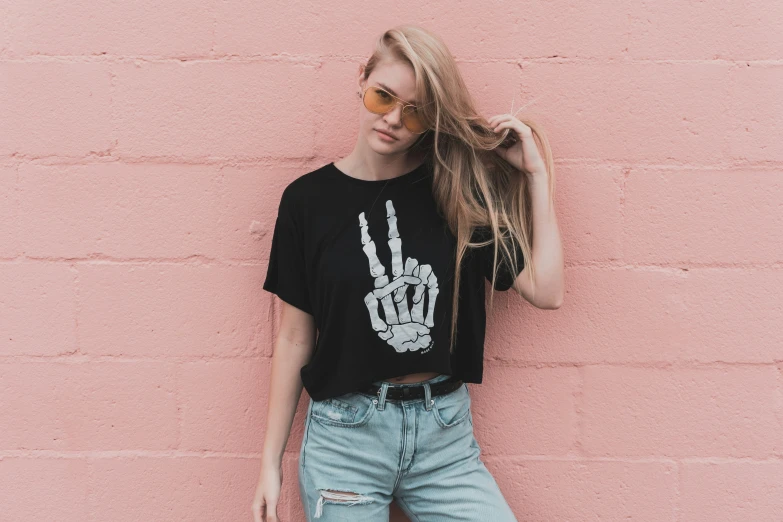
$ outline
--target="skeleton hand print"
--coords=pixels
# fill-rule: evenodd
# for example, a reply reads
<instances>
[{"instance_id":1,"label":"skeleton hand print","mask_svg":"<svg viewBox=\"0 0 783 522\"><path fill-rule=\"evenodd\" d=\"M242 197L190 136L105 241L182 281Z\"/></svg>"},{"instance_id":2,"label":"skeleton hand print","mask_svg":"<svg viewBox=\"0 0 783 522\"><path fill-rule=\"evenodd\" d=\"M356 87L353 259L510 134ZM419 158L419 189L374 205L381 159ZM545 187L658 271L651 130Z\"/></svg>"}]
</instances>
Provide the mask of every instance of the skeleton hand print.
<instances>
[{"instance_id":1,"label":"skeleton hand print","mask_svg":"<svg viewBox=\"0 0 783 522\"><path fill-rule=\"evenodd\" d=\"M393 278L390 282L376 254L376 246L369 233L368 223L363 212L359 214L359 219L363 249L368 258L371 275L375 278L374 289L363 298L369 313L372 326L379 336L398 352L414 351L431 346L430 328L434 326L433 320L435 304L439 290L437 280L430 265L419 265L418 261L408 257L403 268L402 262L401 241L397 228L397 217L391 200L386 200L389 243L391 258ZM407 287L415 284L415 291L412 298L413 308L409 311L407 297ZM424 299L425 285L428 293L428 303L426 319L424 315ZM384 320L378 314L378 302L382 304L384 312Z\"/></svg>"}]
</instances>

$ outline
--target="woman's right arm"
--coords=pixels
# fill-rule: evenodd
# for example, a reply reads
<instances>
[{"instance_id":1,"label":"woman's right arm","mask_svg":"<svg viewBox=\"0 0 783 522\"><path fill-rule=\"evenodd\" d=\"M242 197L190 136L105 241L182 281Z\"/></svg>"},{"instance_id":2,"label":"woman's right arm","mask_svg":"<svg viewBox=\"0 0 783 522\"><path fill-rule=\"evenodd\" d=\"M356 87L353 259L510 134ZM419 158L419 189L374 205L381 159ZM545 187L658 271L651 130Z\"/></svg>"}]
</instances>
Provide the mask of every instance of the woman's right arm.
<instances>
[{"instance_id":1,"label":"woman's right arm","mask_svg":"<svg viewBox=\"0 0 783 522\"><path fill-rule=\"evenodd\" d=\"M281 300L282 305L280 325L273 351L270 380L267 418L262 455L261 475L252 508L256 521L278 521L276 511L282 480L282 459L303 387L299 370L310 361L314 350L316 329L313 316Z\"/></svg>"}]
</instances>

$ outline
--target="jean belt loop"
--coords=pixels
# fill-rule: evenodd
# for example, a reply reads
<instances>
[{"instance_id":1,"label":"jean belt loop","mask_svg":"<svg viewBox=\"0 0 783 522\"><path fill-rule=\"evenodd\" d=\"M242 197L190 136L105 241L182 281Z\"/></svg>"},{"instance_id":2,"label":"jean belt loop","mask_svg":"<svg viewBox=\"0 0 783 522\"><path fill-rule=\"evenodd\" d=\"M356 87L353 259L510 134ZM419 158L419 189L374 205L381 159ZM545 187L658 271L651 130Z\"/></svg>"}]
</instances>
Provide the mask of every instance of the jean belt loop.
<instances>
[{"instance_id":1,"label":"jean belt loop","mask_svg":"<svg viewBox=\"0 0 783 522\"><path fill-rule=\"evenodd\" d=\"M386 398L387 392L389 385L389 383L384 381L381 385L381 387L378 392L378 404L377 408L379 411L383 411L385 407Z\"/></svg>"},{"instance_id":2,"label":"jean belt loop","mask_svg":"<svg viewBox=\"0 0 783 522\"><path fill-rule=\"evenodd\" d=\"M430 411L432 406L433 402L431 398L431 392L430 383L426 382L422 385L424 386L425 402L425 407L426 411Z\"/></svg>"}]
</instances>

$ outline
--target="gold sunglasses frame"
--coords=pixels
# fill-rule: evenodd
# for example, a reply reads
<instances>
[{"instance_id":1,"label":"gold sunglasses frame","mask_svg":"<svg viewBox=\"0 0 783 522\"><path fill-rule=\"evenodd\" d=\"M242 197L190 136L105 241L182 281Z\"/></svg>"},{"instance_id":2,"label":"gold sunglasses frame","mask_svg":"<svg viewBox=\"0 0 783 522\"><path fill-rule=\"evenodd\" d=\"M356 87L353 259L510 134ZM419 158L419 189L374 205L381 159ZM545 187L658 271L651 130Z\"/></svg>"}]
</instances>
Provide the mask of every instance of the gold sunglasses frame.
<instances>
[{"instance_id":1,"label":"gold sunglasses frame","mask_svg":"<svg viewBox=\"0 0 783 522\"><path fill-rule=\"evenodd\" d=\"M428 131L430 129L425 127L425 130L420 132L416 132L409 129L405 123L404 119L406 107L411 106L409 107L419 108L419 106L405 101L396 96L379 86L369 85L360 94L361 99L364 106L367 110L376 114L386 114L395 108L397 104L403 105L402 115L403 124L408 130L414 134L422 134ZM367 107L364 99L366 92L371 88L379 90L394 98L395 102L394 106L387 111L383 112L375 112Z\"/></svg>"}]
</instances>

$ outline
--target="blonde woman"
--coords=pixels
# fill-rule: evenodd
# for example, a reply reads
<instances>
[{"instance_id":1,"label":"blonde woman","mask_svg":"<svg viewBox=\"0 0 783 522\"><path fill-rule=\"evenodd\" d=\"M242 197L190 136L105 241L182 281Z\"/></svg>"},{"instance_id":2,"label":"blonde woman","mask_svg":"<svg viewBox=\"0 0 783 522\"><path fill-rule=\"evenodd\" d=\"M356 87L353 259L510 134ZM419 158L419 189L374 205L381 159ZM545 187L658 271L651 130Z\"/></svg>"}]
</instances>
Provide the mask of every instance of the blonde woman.
<instances>
[{"instance_id":1,"label":"blonde woman","mask_svg":"<svg viewBox=\"0 0 783 522\"><path fill-rule=\"evenodd\" d=\"M303 386L310 396L299 457L299 490L307 520L379 522L388 520L390 503L395 500L412 522L461 521L509 522L516 519L492 475L484 465L474 434L468 383L481 383L485 330L485 280L491 282L490 309L494 291L513 289L537 308L556 310L564 299L561 243L553 207L553 160L545 135L531 122L524 123L511 114L496 115L487 120L479 116L452 56L439 36L417 26L403 25L382 34L369 61L359 69L355 94L360 115L357 143L349 155L297 177L285 188L280 201L264 288L281 298L281 319L272 361L268 413L260 478L252 508L256 521L276 521L282 480L281 461Z\"/></svg>"}]
</instances>

